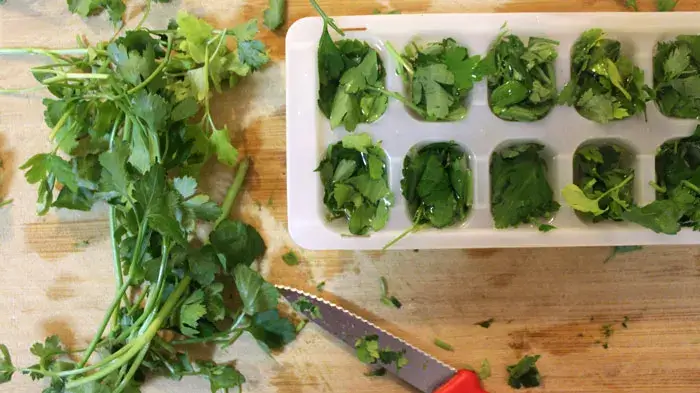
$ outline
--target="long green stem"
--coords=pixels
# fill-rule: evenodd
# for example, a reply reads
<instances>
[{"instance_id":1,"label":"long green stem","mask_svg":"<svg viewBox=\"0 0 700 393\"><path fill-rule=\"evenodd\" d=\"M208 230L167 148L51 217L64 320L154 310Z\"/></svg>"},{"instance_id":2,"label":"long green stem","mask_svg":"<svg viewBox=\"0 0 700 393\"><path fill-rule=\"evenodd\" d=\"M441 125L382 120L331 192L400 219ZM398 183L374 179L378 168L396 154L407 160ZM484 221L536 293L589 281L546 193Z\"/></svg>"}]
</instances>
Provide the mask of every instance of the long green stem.
<instances>
[{"instance_id":1,"label":"long green stem","mask_svg":"<svg viewBox=\"0 0 700 393\"><path fill-rule=\"evenodd\" d=\"M88 376L68 382L65 388L70 389L94 381L102 379L129 361L141 351L144 345L150 342L156 334L173 309L187 289L191 280L190 276L185 276L179 283L161 309L154 320L144 334L132 342L132 344L127 353L122 356L119 360L101 369L97 372Z\"/></svg>"},{"instance_id":2,"label":"long green stem","mask_svg":"<svg viewBox=\"0 0 700 393\"><path fill-rule=\"evenodd\" d=\"M385 245L382 249L382 251L385 251L394 245L407 236L412 233L414 233L420 230L425 226L420 224L419 224L415 224L409 228L402 233L394 239Z\"/></svg>"},{"instance_id":3,"label":"long green stem","mask_svg":"<svg viewBox=\"0 0 700 393\"><path fill-rule=\"evenodd\" d=\"M386 47L391 56L396 60L409 75L412 80L414 75L414 71L412 66L403 58L390 42L386 42Z\"/></svg>"},{"instance_id":4,"label":"long green stem","mask_svg":"<svg viewBox=\"0 0 700 393\"><path fill-rule=\"evenodd\" d=\"M77 368L83 367L87 362L94 351L106 328L112 316L113 311L117 308L121 302L122 297L126 292L129 286L129 282L125 282L121 287L114 298L109 308L108 307L109 312L105 314L97 332L90 343L84 354L82 360L78 364Z\"/></svg>"},{"instance_id":5,"label":"long green stem","mask_svg":"<svg viewBox=\"0 0 700 393\"><path fill-rule=\"evenodd\" d=\"M29 54L38 55L53 56L51 55L60 56L66 55L71 56L79 56L86 55L89 50L80 48L66 49L51 49L35 48L25 47L23 48L0 48L0 55L10 55Z\"/></svg>"},{"instance_id":6,"label":"long green stem","mask_svg":"<svg viewBox=\"0 0 700 393\"><path fill-rule=\"evenodd\" d=\"M371 86L366 87L372 91L374 91L385 95L391 98L393 98L401 102L410 108L423 117L427 117L427 112L406 98L399 94L395 92L390 91L384 88L378 88Z\"/></svg>"},{"instance_id":7,"label":"long green stem","mask_svg":"<svg viewBox=\"0 0 700 393\"><path fill-rule=\"evenodd\" d=\"M122 378L120 378L121 381L117 387L112 393L120 393L126 388L143 361L150 347L150 341L142 349L138 354L131 365L126 375Z\"/></svg>"},{"instance_id":8,"label":"long green stem","mask_svg":"<svg viewBox=\"0 0 700 393\"><path fill-rule=\"evenodd\" d=\"M249 160L245 157L240 163L236 172L236 175L233 182L228 190L222 205L222 212L220 216L216 221L214 227L216 227L229 216L237 195L245 179L249 166Z\"/></svg>"},{"instance_id":9,"label":"long green stem","mask_svg":"<svg viewBox=\"0 0 700 393\"><path fill-rule=\"evenodd\" d=\"M72 109L67 111L66 111L57 122L52 129L49 136L49 139L52 140L54 139L57 133L63 126L68 119L69 117L72 113Z\"/></svg>"},{"instance_id":10,"label":"long green stem","mask_svg":"<svg viewBox=\"0 0 700 393\"><path fill-rule=\"evenodd\" d=\"M336 32L342 36L345 36L345 34L342 29L341 29L335 24L334 20L327 15L320 6L317 2L316 0L311 0L312 7L316 10L316 11L322 18L324 22L324 23L333 28Z\"/></svg>"}]
</instances>

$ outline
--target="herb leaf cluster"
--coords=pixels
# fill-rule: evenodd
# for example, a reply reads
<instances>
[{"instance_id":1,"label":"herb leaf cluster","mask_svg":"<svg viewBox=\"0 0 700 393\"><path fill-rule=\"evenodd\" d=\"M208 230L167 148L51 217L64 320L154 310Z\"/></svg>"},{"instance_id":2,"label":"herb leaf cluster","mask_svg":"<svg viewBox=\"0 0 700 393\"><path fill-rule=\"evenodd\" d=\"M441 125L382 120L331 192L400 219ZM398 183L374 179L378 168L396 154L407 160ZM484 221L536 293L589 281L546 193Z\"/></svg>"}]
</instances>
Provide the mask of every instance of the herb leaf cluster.
<instances>
[{"instance_id":1,"label":"herb leaf cluster","mask_svg":"<svg viewBox=\"0 0 700 393\"><path fill-rule=\"evenodd\" d=\"M653 185L657 191L657 199L649 204L641 207L635 205L623 214L623 219L642 225L658 233L677 234L683 226L700 230L700 126L698 126L692 136L677 140L664 143L659 150L656 157L656 163L657 183Z\"/></svg>"},{"instance_id":2,"label":"herb leaf cluster","mask_svg":"<svg viewBox=\"0 0 700 393\"><path fill-rule=\"evenodd\" d=\"M654 58L654 82L656 94L656 103L663 114L670 117L700 119L700 35L680 35L674 41L660 42L657 46Z\"/></svg>"},{"instance_id":3,"label":"herb leaf cluster","mask_svg":"<svg viewBox=\"0 0 700 393\"><path fill-rule=\"evenodd\" d=\"M409 363L405 356L405 351L394 351L389 348L380 349L378 338L377 335L370 335L358 338L355 344L356 354L359 360L364 363L371 365L394 366L398 371Z\"/></svg>"},{"instance_id":4,"label":"herb leaf cluster","mask_svg":"<svg viewBox=\"0 0 700 393\"><path fill-rule=\"evenodd\" d=\"M469 158L457 143L451 142L441 142L429 144L418 149L412 149L404 160L403 175L401 182L402 192L408 203L409 211L412 216L415 225L427 225L437 228L442 228L462 221L466 218L472 203L472 173L469 167Z\"/></svg>"},{"instance_id":5,"label":"herb leaf cluster","mask_svg":"<svg viewBox=\"0 0 700 393\"><path fill-rule=\"evenodd\" d=\"M547 166L545 160L541 156L544 146L536 143L523 143L511 146L493 154L491 160L490 170L491 178L491 210L496 228L515 227L523 223L537 225L540 230L545 232L554 228L546 224L540 224L539 222L550 218L559 210L560 204L553 199L553 192L547 178Z\"/></svg>"},{"instance_id":6,"label":"herb leaf cluster","mask_svg":"<svg viewBox=\"0 0 700 393\"><path fill-rule=\"evenodd\" d=\"M49 381L47 392L137 392L148 375L162 375L177 379L187 375L199 375L209 380L212 392L237 388L246 380L233 365L194 360L177 344L206 343L233 344L243 333L253 336L264 349L277 349L295 337L294 326L277 312L278 291L249 266L266 252L265 242L255 228L242 222L227 219L249 165L231 144L225 127L215 126L208 103L213 92L236 84L238 80L264 65L269 60L263 43L254 39L257 29L255 20L230 29L217 30L202 20L181 11L166 30L135 29L112 41L65 52L29 48L27 53L43 53L55 62L31 69L35 77L55 97L45 100L45 120L51 131L52 151L35 155L23 165L27 182L38 185L37 214L46 214L51 207L87 211L97 203L108 203L113 262L117 292L87 349L76 351L77 361L67 356L68 350L55 336L33 346L31 352L38 357L38 364L24 368L13 365L5 346L0 346L0 382L7 382L15 371ZM236 176L221 207L198 189L198 177L203 163L213 157L236 169ZM213 228L201 246L191 241L201 223L211 223ZM236 286L231 292L241 306L225 305L224 288L228 282ZM224 42L232 36L237 43L231 51Z\"/></svg>"},{"instance_id":7,"label":"herb leaf cluster","mask_svg":"<svg viewBox=\"0 0 700 393\"><path fill-rule=\"evenodd\" d=\"M590 145L579 148L574 157L575 183L566 186L562 191L562 195L567 204L583 214L585 218L595 222L606 220L623 221L622 213L633 205L632 185L631 181L634 176L634 170L624 163L626 152L623 147L613 144L607 144L600 146Z\"/></svg>"},{"instance_id":8,"label":"herb leaf cluster","mask_svg":"<svg viewBox=\"0 0 700 393\"><path fill-rule=\"evenodd\" d=\"M554 64L557 57L557 47L560 42L544 38L530 37L527 47L518 36L503 33L497 38L484 61L486 69L490 69L488 77L489 101L490 107L494 114L503 120L528 122L543 119L557 102L557 95Z\"/></svg>"},{"instance_id":9,"label":"herb leaf cluster","mask_svg":"<svg viewBox=\"0 0 700 393\"><path fill-rule=\"evenodd\" d=\"M312 4L324 20L324 28L318 45L318 61L319 85L318 105L325 116L330 119L331 129L343 125L347 131L354 131L359 123L371 123L379 119L387 109L388 103L388 96L383 93L386 73L378 53L365 42L351 39L345 39L334 42L330 34L329 28L335 30L339 35L344 36L344 32L321 9L316 2L312 0Z\"/></svg>"},{"instance_id":10,"label":"herb leaf cluster","mask_svg":"<svg viewBox=\"0 0 700 393\"><path fill-rule=\"evenodd\" d=\"M413 42L407 45L403 54L399 55L393 47L388 44L387 49L397 60L402 67L399 71L407 85L410 97L411 108L421 117L430 121L454 121L464 118L467 113L465 101L475 82L482 80L484 76L481 64L481 57L477 55L470 56L467 48L460 45L452 38L447 38L439 42L432 42L424 44Z\"/></svg>"},{"instance_id":11,"label":"herb leaf cluster","mask_svg":"<svg viewBox=\"0 0 700 393\"><path fill-rule=\"evenodd\" d=\"M645 104L653 98L653 90L644 84L644 72L621 52L621 42L606 38L604 32L600 29L590 29L583 33L575 43L572 52L571 78L559 95L559 103L574 106L581 115L590 120L603 124L616 120L624 119L639 113L646 113Z\"/></svg>"},{"instance_id":12,"label":"herb leaf cluster","mask_svg":"<svg viewBox=\"0 0 700 393\"><path fill-rule=\"evenodd\" d=\"M381 230L387 223L389 216L389 210L394 201L394 197L389 187L387 170L385 161L386 157L379 143L374 143L369 135L365 133L346 135L341 141L328 147L326 154L316 171L320 174L321 181L324 187L324 196L323 200L329 214L329 219L347 218L350 233L356 235L364 235L372 231Z\"/></svg>"}]
</instances>

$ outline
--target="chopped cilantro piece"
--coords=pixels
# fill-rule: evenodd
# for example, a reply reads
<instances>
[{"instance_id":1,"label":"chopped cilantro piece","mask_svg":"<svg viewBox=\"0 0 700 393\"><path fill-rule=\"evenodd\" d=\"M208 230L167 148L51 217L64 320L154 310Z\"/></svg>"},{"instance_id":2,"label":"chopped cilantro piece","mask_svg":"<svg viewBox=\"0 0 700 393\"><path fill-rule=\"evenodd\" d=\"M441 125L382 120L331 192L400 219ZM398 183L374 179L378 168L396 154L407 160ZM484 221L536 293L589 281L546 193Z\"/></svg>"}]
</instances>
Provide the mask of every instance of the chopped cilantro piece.
<instances>
[{"instance_id":1,"label":"chopped cilantro piece","mask_svg":"<svg viewBox=\"0 0 700 393\"><path fill-rule=\"evenodd\" d=\"M299 259L297 255L294 251L289 251L282 256L283 261L289 266L295 266L299 264Z\"/></svg>"},{"instance_id":2,"label":"chopped cilantro piece","mask_svg":"<svg viewBox=\"0 0 700 393\"><path fill-rule=\"evenodd\" d=\"M398 371L405 366L408 362L405 356L405 351L394 351L388 348L380 349L377 335L369 335L360 338L355 342L356 353L359 360L366 364L373 365L381 365L386 367L394 365Z\"/></svg>"},{"instance_id":3,"label":"chopped cilantro piece","mask_svg":"<svg viewBox=\"0 0 700 393\"><path fill-rule=\"evenodd\" d=\"M494 318L490 318L487 320L481 321L474 324L483 328L489 328L491 325L495 320Z\"/></svg>"},{"instance_id":4,"label":"chopped cilantro piece","mask_svg":"<svg viewBox=\"0 0 700 393\"><path fill-rule=\"evenodd\" d=\"M640 246L614 246L610 254L604 261L605 264L614 258L619 254L628 253L641 250L644 247Z\"/></svg>"},{"instance_id":5,"label":"chopped cilantro piece","mask_svg":"<svg viewBox=\"0 0 700 393\"><path fill-rule=\"evenodd\" d=\"M540 355L525 355L518 363L514 365L507 366L507 371L509 375L508 381L508 385L516 389L536 387L540 385L541 379L539 371L535 364L540 357Z\"/></svg>"},{"instance_id":6,"label":"chopped cilantro piece","mask_svg":"<svg viewBox=\"0 0 700 393\"><path fill-rule=\"evenodd\" d=\"M438 347L444 350L449 351L454 351L454 347L451 345L437 338L434 340L434 344Z\"/></svg>"}]
</instances>

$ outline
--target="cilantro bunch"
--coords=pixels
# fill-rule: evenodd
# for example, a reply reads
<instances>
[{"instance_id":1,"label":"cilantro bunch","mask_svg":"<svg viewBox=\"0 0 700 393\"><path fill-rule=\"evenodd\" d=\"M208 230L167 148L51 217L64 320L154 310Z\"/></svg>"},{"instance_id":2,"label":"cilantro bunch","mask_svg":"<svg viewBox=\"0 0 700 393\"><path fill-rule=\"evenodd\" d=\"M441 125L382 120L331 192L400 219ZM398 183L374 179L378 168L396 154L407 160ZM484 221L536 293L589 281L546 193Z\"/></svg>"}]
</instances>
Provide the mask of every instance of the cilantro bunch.
<instances>
[{"instance_id":1,"label":"cilantro bunch","mask_svg":"<svg viewBox=\"0 0 700 393\"><path fill-rule=\"evenodd\" d=\"M553 191L547 179L547 165L542 156L543 145L535 143L520 143L493 153L490 166L491 184L491 210L496 228L515 227L522 223L538 225L539 230L545 232L554 228L550 225L538 223L542 220L550 219L559 209L560 205L553 198Z\"/></svg>"},{"instance_id":2,"label":"cilantro bunch","mask_svg":"<svg viewBox=\"0 0 700 393\"><path fill-rule=\"evenodd\" d=\"M477 55L470 56L467 48L460 45L452 38L447 38L439 42L433 42L421 45L416 42L409 43L404 50L404 54L400 55L391 44L387 44L387 49L401 66L400 73L407 85L410 97L406 99L402 97L396 97L409 106L419 116L430 121L454 121L464 118L467 113L465 101L475 82L482 80L484 76L484 71L480 65L481 57Z\"/></svg>"},{"instance_id":3,"label":"cilantro bunch","mask_svg":"<svg viewBox=\"0 0 700 393\"><path fill-rule=\"evenodd\" d=\"M425 227L443 228L465 220L471 207L472 201L472 173L469 167L469 157L455 142L439 142L427 145L418 149L414 147L404 159L403 176L401 183L402 193L408 203L409 212L413 218L414 226L384 248L389 247L408 234Z\"/></svg>"},{"instance_id":4,"label":"cilantro bunch","mask_svg":"<svg viewBox=\"0 0 700 393\"><path fill-rule=\"evenodd\" d=\"M318 56L319 90L318 103L319 107L325 116L330 119L331 128L336 128L342 124L347 131L354 131L359 123L371 123L379 119L387 109L388 103L388 95L384 93L385 79L386 73L378 53L366 43L362 41L346 39L334 42L329 31L329 26L342 36L346 35L323 11L314 0L311 0L312 4L324 20L324 29L319 41Z\"/></svg>"},{"instance_id":5,"label":"cilantro bunch","mask_svg":"<svg viewBox=\"0 0 700 393\"><path fill-rule=\"evenodd\" d=\"M574 106L583 117L598 123L604 124L614 120L624 119L639 113L646 113L646 103L653 98L653 90L644 84L644 73L628 58L621 54L621 42L606 38L604 32L600 29L590 29L583 33L573 46L572 53L571 78L559 95L559 103Z\"/></svg>"},{"instance_id":6,"label":"cilantro bunch","mask_svg":"<svg viewBox=\"0 0 700 393\"><path fill-rule=\"evenodd\" d=\"M100 202L108 205L116 293L87 348L78 351L64 347L55 336L33 346L30 351L38 357L38 364L28 367L14 366L6 347L0 344L0 383L8 381L17 372L50 381L45 393L84 392L108 393L135 392L148 375L162 375L177 379L187 375L199 375L209 380L213 392L239 387L246 381L234 365L192 360L180 344L205 343L231 345L244 333L252 336L265 348L277 348L295 338L294 326L277 312L278 291L249 266L266 252L264 241L254 227L227 218L247 172L248 160L240 160L236 149L231 145L226 128L216 127L208 106L213 91L233 84L268 62L265 46L254 38L258 28L254 20L232 29L217 30L202 20L183 12L164 30L135 29L113 41L73 50L7 49L0 53L40 53L54 62L31 69L35 77L55 98L45 100L45 121L51 129L49 137L54 146L51 151L35 155L22 166L28 183L38 184L37 213L45 214L52 207L87 211ZM236 176L221 207L197 189L201 166L214 155L223 163L236 168ZM202 222L214 228L201 245L193 241ZM235 286L231 291L238 305L234 308L224 304L225 286ZM235 50L226 46L228 37L236 40Z\"/></svg>"},{"instance_id":7,"label":"cilantro bunch","mask_svg":"<svg viewBox=\"0 0 700 393\"><path fill-rule=\"evenodd\" d=\"M657 45L654 61L654 81L656 93L656 103L663 114L670 117L700 119L700 36L680 35L675 41L661 42Z\"/></svg>"},{"instance_id":8,"label":"cilantro bunch","mask_svg":"<svg viewBox=\"0 0 700 393\"><path fill-rule=\"evenodd\" d=\"M535 37L530 37L527 48L518 36L501 34L493 45L484 61L492 70L487 78L489 91L489 102L491 109L495 115L502 119L512 121L533 121L541 119L547 114L556 103L557 97L554 63L557 57L557 51L558 41Z\"/></svg>"},{"instance_id":9,"label":"cilantro bunch","mask_svg":"<svg viewBox=\"0 0 700 393\"><path fill-rule=\"evenodd\" d=\"M347 218L350 233L357 235L364 235L372 230L377 231L382 229L387 223L389 216L389 210L394 198L388 184L388 178L384 152L379 143L374 144L370 136L365 133L355 135L351 134L344 137L341 142L329 145L326 154L316 171L319 172L324 189L324 203L328 209L329 219Z\"/></svg>"},{"instance_id":10,"label":"cilantro bunch","mask_svg":"<svg viewBox=\"0 0 700 393\"><path fill-rule=\"evenodd\" d=\"M615 144L606 144L601 146L590 145L579 148L574 156L575 184L567 185L562 191L562 195L567 204L576 210L582 213L585 218L595 222L606 220L623 221L622 213L633 205L632 185L631 181L634 177L634 170L625 164L626 152L623 147Z\"/></svg>"},{"instance_id":11,"label":"cilantro bunch","mask_svg":"<svg viewBox=\"0 0 700 393\"><path fill-rule=\"evenodd\" d=\"M657 183L651 185L657 190L657 199L646 206L634 206L622 214L623 219L639 224L656 232L672 235L678 233L682 227L689 227L700 231L700 126L698 126L693 135L689 137L664 143L659 150L656 157L656 163Z\"/></svg>"}]
</instances>

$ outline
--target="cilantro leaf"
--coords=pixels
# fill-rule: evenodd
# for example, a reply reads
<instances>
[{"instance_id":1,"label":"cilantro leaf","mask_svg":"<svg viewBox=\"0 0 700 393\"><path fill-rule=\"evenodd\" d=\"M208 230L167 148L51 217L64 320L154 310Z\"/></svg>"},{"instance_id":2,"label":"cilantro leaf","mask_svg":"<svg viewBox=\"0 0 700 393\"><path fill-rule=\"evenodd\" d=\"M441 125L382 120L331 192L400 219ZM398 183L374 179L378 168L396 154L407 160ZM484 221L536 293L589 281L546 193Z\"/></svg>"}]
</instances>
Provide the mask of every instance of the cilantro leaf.
<instances>
[{"instance_id":1,"label":"cilantro leaf","mask_svg":"<svg viewBox=\"0 0 700 393\"><path fill-rule=\"evenodd\" d=\"M490 167L491 179L491 209L496 228L514 227L522 223L534 223L539 220L551 218L558 210L560 206L553 198L552 189L547 179L547 166L541 155L544 146L533 143L515 145L493 154Z\"/></svg>"},{"instance_id":2,"label":"cilantro leaf","mask_svg":"<svg viewBox=\"0 0 700 393\"><path fill-rule=\"evenodd\" d=\"M0 384L10 381L16 369L15 368L12 362L10 354L5 344L0 344Z\"/></svg>"},{"instance_id":3,"label":"cilantro leaf","mask_svg":"<svg viewBox=\"0 0 700 393\"><path fill-rule=\"evenodd\" d=\"M269 61L269 57L263 43L257 40L247 40L243 41L239 41L238 48L239 59L244 64L248 65L255 70L260 68Z\"/></svg>"},{"instance_id":4,"label":"cilantro leaf","mask_svg":"<svg viewBox=\"0 0 700 393\"><path fill-rule=\"evenodd\" d=\"M207 311L203 303L204 301L204 292L201 290L197 290L192 293L185 300L179 311L179 325L180 331L183 335L192 337L198 335L199 331L197 329L199 319L206 315Z\"/></svg>"},{"instance_id":5,"label":"cilantro leaf","mask_svg":"<svg viewBox=\"0 0 700 393\"><path fill-rule=\"evenodd\" d=\"M214 393L220 391L227 391L234 388L239 387L246 381L245 377L231 365L217 365L212 362L199 362L198 364L199 368L198 373L202 375L209 380L211 391Z\"/></svg>"},{"instance_id":6,"label":"cilantro leaf","mask_svg":"<svg viewBox=\"0 0 700 393\"><path fill-rule=\"evenodd\" d=\"M30 349L31 353L39 358L39 366L43 369L49 369L50 366L54 361L57 356L64 353L59 337L55 335L46 338L44 343L34 343Z\"/></svg>"},{"instance_id":7,"label":"cilantro leaf","mask_svg":"<svg viewBox=\"0 0 700 393\"><path fill-rule=\"evenodd\" d=\"M491 109L496 116L508 121L534 121L543 118L551 109L555 105L557 97L554 65L557 57L557 41L536 37L530 37L527 47L516 35L508 35L504 30L491 47L488 57L495 63L495 71L488 76L489 102Z\"/></svg>"},{"instance_id":8,"label":"cilantro leaf","mask_svg":"<svg viewBox=\"0 0 700 393\"><path fill-rule=\"evenodd\" d=\"M269 8L264 11L263 24L271 30L275 30L279 28L284 22L284 14L285 10L286 2L285 0L269 0Z\"/></svg>"},{"instance_id":9,"label":"cilantro leaf","mask_svg":"<svg viewBox=\"0 0 700 393\"><path fill-rule=\"evenodd\" d=\"M224 220L210 233L209 240L218 253L222 254L226 260L225 266L228 271L232 271L237 265L242 264L248 266L265 253L266 247L263 239L255 228L240 221Z\"/></svg>"},{"instance_id":10,"label":"cilantro leaf","mask_svg":"<svg viewBox=\"0 0 700 393\"><path fill-rule=\"evenodd\" d=\"M279 295L276 288L271 284L267 282L256 272L244 264L238 264L234 269L235 282L243 304L243 309L247 315L253 316L258 313L276 309Z\"/></svg>"},{"instance_id":11,"label":"cilantro leaf","mask_svg":"<svg viewBox=\"0 0 700 393\"><path fill-rule=\"evenodd\" d=\"M214 130L209 139L210 142L216 153L218 161L225 165L232 166L238 161L238 151L231 143L227 126L222 129Z\"/></svg>"},{"instance_id":12,"label":"cilantro leaf","mask_svg":"<svg viewBox=\"0 0 700 393\"><path fill-rule=\"evenodd\" d=\"M364 363L371 365L382 365L387 366L394 365L398 371L407 364L407 360L405 356L405 351L394 351L388 348L380 349L379 345L378 336L374 335L369 335L358 338L355 344L357 358Z\"/></svg>"},{"instance_id":13,"label":"cilantro leaf","mask_svg":"<svg viewBox=\"0 0 700 393\"><path fill-rule=\"evenodd\" d=\"M280 348L294 340L296 337L296 331L294 325L286 318L281 317L277 309L259 313L252 317L251 326L247 329L256 339L263 348L267 350Z\"/></svg>"},{"instance_id":14,"label":"cilantro leaf","mask_svg":"<svg viewBox=\"0 0 700 393\"><path fill-rule=\"evenodd\" d=\"M603 264L608 262L614 258L619 254L621 254L633 252L637 251L642 250L643 246L614 246L610 255L604 260ZM623 322L623 326L626 328L626 322ZM625 317L625 320L627 320L627 317Z\"/></svg>"},{"instance_id":15,"label":"cilantro leaf","mask_svg":"<svg viewBox=\"0 0 700 393\"><path fill-rule=\"evenodd\" d=\"M638 7L637 0L625 0L625 7L631 8L631 9L635 11L639 11Z\"/></svg>"},{"instance_id":16,"label":"cilantro leaf","mask_svg":"<svg viewBox=\"0 0 700 393\"><path fill-rule=\"evenodd\" d=\"M540 355L525 355L518 363L514 365L507 366L507 371L509 375L508 381L508 385L516 389L536 387L540 385L541 378L539 372L535 364L540 357Z\"/></svg>"},{"instance_id":17,"label":"cilantro leaf","mask_svg":"<svg viewBox=\"0 0 700 393\"><path fill-rule=\"evenodd\" d=\"M488 329L494 321L496 319L492 318L490 318L487 320L481 321L474 324L475 325Z\"/></svg>"}]
</instances>

